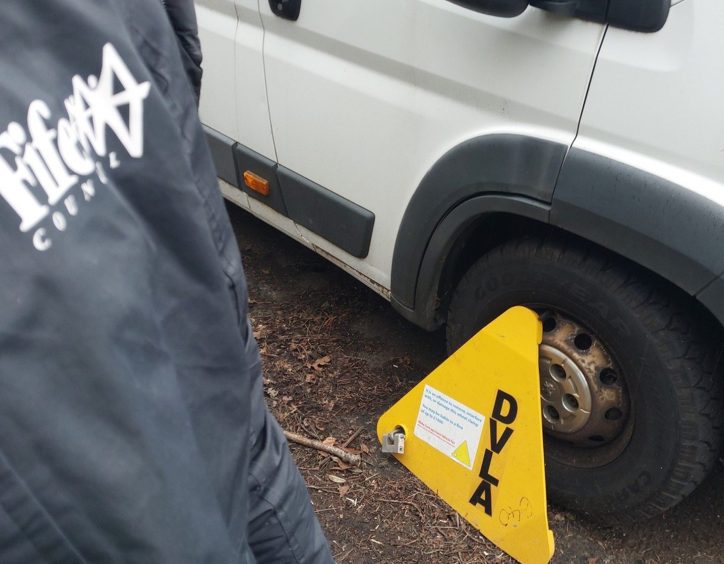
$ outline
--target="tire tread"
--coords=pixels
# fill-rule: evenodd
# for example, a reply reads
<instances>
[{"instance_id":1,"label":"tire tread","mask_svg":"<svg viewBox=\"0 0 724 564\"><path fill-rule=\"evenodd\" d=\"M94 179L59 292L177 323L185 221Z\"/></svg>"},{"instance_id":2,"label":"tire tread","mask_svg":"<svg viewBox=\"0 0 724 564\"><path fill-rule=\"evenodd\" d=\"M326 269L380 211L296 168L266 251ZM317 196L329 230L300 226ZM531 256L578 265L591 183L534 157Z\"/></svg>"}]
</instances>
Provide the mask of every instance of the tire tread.
<instances>
[{"instance_id":1,"label":"tire tread","mask_svg":"<svg viewBox=\"0 0 724 564\"><path fill-rule=\"evenodd\" d=\"M655 515L674 506L687 496L707 475L717 460L722 434L722 350L720 327L696 312L691 298L668 287L648 272L590 245L556 236L537 237L522 237L502 244L479 259L463 277L453 293L451 304L456 303L461 293L469 292L479 277L502 260L513 258L544 259L574 267L600 279L609 291L624 299L630 309L642 322L650 336L650 341L674 380L680 406L681 432L678 448L678 458L671 470L663 488L651 495L646 502L623 514L615 511L597 517L606 521L626 522ZM448 336L460 330L459 312L452 308L448 319Z\"/></svg>"}]
</instances>

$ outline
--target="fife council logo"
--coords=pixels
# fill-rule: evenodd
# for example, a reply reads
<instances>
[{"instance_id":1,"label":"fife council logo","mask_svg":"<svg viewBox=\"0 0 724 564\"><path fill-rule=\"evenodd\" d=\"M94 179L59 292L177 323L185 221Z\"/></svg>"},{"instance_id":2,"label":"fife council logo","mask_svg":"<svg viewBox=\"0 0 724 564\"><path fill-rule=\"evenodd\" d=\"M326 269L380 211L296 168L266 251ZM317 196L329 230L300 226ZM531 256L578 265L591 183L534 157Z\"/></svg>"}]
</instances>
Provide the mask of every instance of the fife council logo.
<instances>
[{"instance_id":1,"label":"fife council logo","mask_svg":"<svg viewBox=\"0 0 724 564\"><path fill-rule=\"evenodd\" d=\"M122 164L116 151L108 151L106 133L111 130L131 158L143 157L143 108L150 89L149 82L137 82L112 44L108 43L103 46L101 71L98 76L91 75L84 79L76 74L71 80L72 94L64 100L65 114L56 120L45 101L35 99L28 105L26 127L13 120L0 135L0 195L18 216L20 232L27 233L35 249L45 251L52 247L54 237L66 230L70 220L81 212L83 204L92 200L96 193L96 181L107 184L106 166L113 170Z\"/></svg>"}]
</instances>

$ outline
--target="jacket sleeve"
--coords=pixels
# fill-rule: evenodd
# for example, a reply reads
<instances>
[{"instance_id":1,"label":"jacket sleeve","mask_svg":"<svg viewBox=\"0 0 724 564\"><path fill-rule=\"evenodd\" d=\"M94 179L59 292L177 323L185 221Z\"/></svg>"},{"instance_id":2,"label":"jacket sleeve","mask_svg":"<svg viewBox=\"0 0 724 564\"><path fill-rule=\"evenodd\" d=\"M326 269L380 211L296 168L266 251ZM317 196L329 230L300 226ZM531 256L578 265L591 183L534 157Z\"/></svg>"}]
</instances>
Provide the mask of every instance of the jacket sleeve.
<instances>
[{"instance_id":1,"label":"jacket sleeve","mask_svg":"<svg viewBox=\"0 0 724 564\"><path fill-rule=\"evenodd\" d=\"M192 0L164 0L164 5L170 21L176 35L181 52L184 68L192 85L195 94L197 105L200 97L202 74L202 53L194 4Z\"/></svg>"}]
</instances>

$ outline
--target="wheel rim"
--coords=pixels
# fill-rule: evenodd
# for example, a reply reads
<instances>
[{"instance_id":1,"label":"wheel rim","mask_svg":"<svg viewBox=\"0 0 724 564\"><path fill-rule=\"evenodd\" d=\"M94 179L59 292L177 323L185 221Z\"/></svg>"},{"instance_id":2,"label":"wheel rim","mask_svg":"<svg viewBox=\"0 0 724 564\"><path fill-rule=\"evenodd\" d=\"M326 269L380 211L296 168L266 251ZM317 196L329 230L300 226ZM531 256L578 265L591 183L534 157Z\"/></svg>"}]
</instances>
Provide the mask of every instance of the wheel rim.
<instances>
[{"instance_id":1,"label":"wheel rim","mask_svg":"<svg viewBox=\"0 0 724 564\"><path fill-rule=\"evenodd\" d=\"M557 310L537 307L543 326L543 338L539 351L541 402L547 454L566 464L585 467L601 466L616 458L628 443L632 431L631 401L624 377L614 358L602 341L584 325Z\"/></svg>"}]
</instances>

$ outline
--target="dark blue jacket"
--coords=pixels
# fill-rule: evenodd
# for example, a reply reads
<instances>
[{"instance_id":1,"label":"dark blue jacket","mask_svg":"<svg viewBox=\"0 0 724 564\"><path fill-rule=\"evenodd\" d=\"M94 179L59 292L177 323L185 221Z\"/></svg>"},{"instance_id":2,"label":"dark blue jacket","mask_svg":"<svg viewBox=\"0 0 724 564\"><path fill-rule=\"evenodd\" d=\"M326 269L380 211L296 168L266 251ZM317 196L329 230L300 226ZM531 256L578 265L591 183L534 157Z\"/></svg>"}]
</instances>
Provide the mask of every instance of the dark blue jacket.
<instances>
[{"instance_id":1,"label":"dark blue jacket","mask_svg":"<svg viewBox=\"0 0 724 564\"><path fill-rule=\"evenodd\" d=\"M0 33L0 349L0 560L3 564L99 562L220 563L245 562L264 558L262 533L274 517L256 498L280 496L305 515L287 533L296 560L327 561L328 553L297 472L276 424L269 419L262 395L258 352L247 325L247 294L239 255L219 190L175 37L161 3L144 0L10 0L4 2Z\"/></svg>"},{"instance_id":2,"label":"dark blue jacket","mask_svg":"<svg viewBox=\"0 0 724 564\"><path fill-rule=\"evenodd\" d=\"M197 20L193 0L162 0L177 38L181 53L182 62L193 87L197 102L200 96L202 73L202 52L199 38Z\"/></svg>"}]
</instances>

